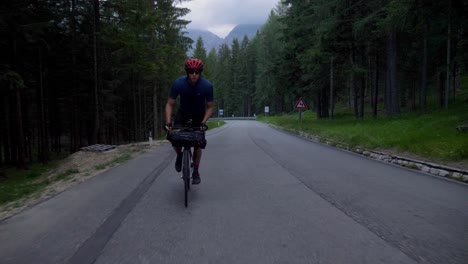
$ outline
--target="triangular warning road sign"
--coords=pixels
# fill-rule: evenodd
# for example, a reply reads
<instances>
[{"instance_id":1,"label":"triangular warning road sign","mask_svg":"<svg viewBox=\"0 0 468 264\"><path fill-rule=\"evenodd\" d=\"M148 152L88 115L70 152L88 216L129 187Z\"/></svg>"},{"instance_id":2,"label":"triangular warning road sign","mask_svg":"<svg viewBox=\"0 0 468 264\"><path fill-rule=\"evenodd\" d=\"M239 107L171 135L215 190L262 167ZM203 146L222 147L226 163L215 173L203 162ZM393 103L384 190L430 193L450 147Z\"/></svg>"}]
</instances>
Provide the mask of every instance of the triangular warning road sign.
<instances>
[{"instance_id":1,"label":"triangular warning road sign","mask_svg":"<svg viewBox=\"0 0 468 264\"><path fill-rule=\"evenodd\" d=\"M307 109L307 104L306 106L305 102L301 96L298 101L296 103L294 107L296 109Z\"/></svg>"}]
</instances>

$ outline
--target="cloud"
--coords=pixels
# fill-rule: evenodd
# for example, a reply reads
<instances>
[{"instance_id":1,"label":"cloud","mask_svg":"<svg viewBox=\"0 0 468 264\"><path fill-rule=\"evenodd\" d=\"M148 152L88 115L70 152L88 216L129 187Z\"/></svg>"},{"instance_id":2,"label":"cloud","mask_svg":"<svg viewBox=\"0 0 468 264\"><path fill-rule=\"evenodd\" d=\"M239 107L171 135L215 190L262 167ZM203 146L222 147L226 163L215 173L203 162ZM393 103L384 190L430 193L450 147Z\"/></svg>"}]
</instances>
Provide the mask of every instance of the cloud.
<instances>
[{"instance_id":1,"label":"cloud","mask_svg":"<svg viewBox=\"0 0 468 264\"><path fill-rule=\"evenodd\" d=\"M208 30L216 34L221 37L225 37L235 25L242 24L261 24L266 22L271 10L276 7L277 3L281 0L193 0L188 2L184 2L178 6L190 8L191 12L183 18L191 21L187 28Z\"/></svg>"}]
</instances>

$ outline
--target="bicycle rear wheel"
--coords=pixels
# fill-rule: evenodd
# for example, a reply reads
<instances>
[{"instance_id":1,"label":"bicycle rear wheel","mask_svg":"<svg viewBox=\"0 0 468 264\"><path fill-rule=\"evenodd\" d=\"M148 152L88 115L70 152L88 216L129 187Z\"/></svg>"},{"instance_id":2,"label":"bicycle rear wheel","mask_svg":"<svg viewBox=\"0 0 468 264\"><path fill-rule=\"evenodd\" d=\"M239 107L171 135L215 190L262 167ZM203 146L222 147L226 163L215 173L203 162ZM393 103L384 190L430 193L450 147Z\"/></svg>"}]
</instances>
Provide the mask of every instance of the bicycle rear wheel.
<instances>
[{"instance_id":1,"label":"bicycle rear wheel","mask_svg":"<svg viewBox=\"0 0 468 264\"><path fill-rule=\"evenodd\" d=\"M188 205L188 192L190 189L190 151L188 148L184 148L182 160L182 166L184 185L184 202L186 208Z\"/></svg>"}]
</instances>

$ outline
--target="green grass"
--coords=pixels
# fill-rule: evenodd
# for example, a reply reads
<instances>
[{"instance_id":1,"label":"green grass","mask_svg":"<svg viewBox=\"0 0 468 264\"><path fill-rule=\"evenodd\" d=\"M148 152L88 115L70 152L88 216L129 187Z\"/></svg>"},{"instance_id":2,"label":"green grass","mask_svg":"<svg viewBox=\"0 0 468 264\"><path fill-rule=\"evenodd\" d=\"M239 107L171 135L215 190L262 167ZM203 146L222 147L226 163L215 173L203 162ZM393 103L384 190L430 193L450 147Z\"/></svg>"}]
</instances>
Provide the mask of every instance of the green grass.
<instances>
[{"instance_id":1,"label":"green grass","mask_svg":"<svg viewBox=\"0 0 468 264\"><path fill-rule=\"evenodd\" d=\"M44 180L40 177L49 170L55 167L57 164L44 165L40 164L36 164L32 165L30 169L26 171L22 170L16 170L15 168L5 169L4 174L8 176L0 182L0 205L23 198L44 189L47 185L51 183L49 180Z\"/></svg>"},{"instance_id":2,"label":"green grass","mask_svg":"<svg viewBox=\"0 0 468 264\"><path fill-rule=\"evenodd\" d=\"M221 120L217 121L219 120L215 120L213 121L209 121L207 122L208 130L223 126L226 122Z\"/></svg>"},{"instance_id":3,"label":"green grass","mask_svg":"<svg viewBox=\"0 0 468 264\"><path fill-rule=\"evenodd\" d=\"M95 167L97 170L101 170L107 168L107 167L111 167L115 165L123 163L131 159L131 155L129 154L124 154L109 162L98 165Z\"/></svg>"},{"instance_id":4,"label":"green grass","mask_svg":"<svg viewBox=\"0 0 468 264\"><path fill-rule=\"evenodd\" d=\"M75 168L70 169L52 178L45 178L46 172L50 171L58 166L58 160L48 165L34 164L27 170L17 170L14 168L4 169L1 175L7 175L6 177L0 178L0 206L9 202L16 201L20 199L40 192L48 185L55 182L65 180L69 180L73 174L79 173L79 170ZM96 169L104 169L127 161L132 158L130 154L125 154L111 161L96 167Z\"/></svg>"},{"instance_id":5,"label":"green grass","mask_svg":"<svg viewBox=\"0 0 468 264\"><path fill-rule=\"evenodd\" d=\"M31 164L28 170L18 170L15 168L4 168L1 173L1 175L7 175L0 179L0 206L9 202L16 201L22 198L27 197L33 194L41 192L44 188L50 184L58 181L70 179L73 174L79 173L79 170L75 169L69 169L66 171L51 178L46 178L47 172L56 168L59 163L59 159L46 165L39 163Z\"/></svg>"},{"instance_id":6,"label":"green grass","mask_svg":"<svg viewBox=\"0 0 468 264\"><path fill-rule=\"evenodd\" d=\"M73 174L79 173L79 170L77 169L69 169L63 173L60 174L55 177L56 180L66 180L70 179Z\"/></svg>"},{"instance_id":7,"label":"green grass","mask_svg":"<svg viewBox=\"0 0 468 264\"><path fill-rule=\"evenodd\" d=\"M404 113L398 118L389 118L381 117L375 118L367 117L362 120L357 120L351 115L340 112L334 120L318 120L313 112L307 111L303 113L302 124L296 114L268 117L260 117L259 120L270 123L292 130L299 130L325 138L348 144L352 146L359 146L370 149L393 149L399 151L405 151L428 158L446 161L457 161L468 160L468 132L462 133L457 131L456 127L462 123L468 121L468 105L465 101L454 105L448 110L434 110L426 114Z\"/></svg>"}]
</instances>

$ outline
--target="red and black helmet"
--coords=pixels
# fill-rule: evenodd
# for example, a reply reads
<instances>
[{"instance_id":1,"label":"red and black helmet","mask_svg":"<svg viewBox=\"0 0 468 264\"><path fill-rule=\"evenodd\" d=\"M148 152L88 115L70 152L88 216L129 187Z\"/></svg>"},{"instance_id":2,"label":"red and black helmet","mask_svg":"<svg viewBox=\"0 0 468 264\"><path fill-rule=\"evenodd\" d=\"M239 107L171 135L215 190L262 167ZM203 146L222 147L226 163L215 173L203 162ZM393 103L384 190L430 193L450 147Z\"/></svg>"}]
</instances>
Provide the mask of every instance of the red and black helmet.
<instances>
[{"instance_id":1,"label":"red and black helmet","mask_svg":"<svg viewBox=\"0 0 468 264\"><path fill-rule=\"evenodd\" d=\"M202 71L203 69L203 63L200 59L194 58L190 58L192 59L188 59L185 63L185 70L197 70Z\"/></svg>"}]
</instances>

